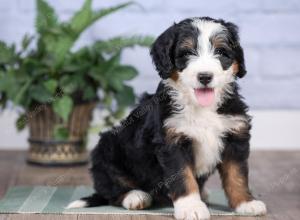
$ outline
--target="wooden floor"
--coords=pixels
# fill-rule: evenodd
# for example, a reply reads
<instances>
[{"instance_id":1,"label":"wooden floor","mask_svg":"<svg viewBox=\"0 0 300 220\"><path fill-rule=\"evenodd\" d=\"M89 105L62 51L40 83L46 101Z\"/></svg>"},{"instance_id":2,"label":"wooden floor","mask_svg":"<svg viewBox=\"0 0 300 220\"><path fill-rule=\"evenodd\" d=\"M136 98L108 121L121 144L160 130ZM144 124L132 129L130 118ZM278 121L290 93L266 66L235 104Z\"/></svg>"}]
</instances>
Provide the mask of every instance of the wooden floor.
<instances>
[{"instance_id":1,"label":"wooden floor","mask_svg":"<svg viewBox=\"0 0 300 220\"><path fill-rule=\"evenodd\" d=\"M267 219L278 220L300 220L300 151L288 152L272 152L256 151L251 153L250 162L250 183L252 190L256 192L256 197L267 203L268 211L268 215L264 217L212 217L213 220L244 220L248 219L263 220ZM91 181L88 171L87 166L67 168L42 168L25 164L25 156L24 152L12 151L0 151L0 198L2 198L9 186L17 185L40 185L57 186L66 185L70 186L81 185L91 185ZM13 220L17 219L28 220L37 220L41 219L50 220L109 220L128 219L140 220L151 219L155 220L162 219L173 219L170 217L152 216L96 215L49 215L29 214L23 215L12 214L8 215L0 215L0 220ZM209 179L208 188L213 188L220 187L220 183L217 173Z\"/></svg>"}]
</instances>

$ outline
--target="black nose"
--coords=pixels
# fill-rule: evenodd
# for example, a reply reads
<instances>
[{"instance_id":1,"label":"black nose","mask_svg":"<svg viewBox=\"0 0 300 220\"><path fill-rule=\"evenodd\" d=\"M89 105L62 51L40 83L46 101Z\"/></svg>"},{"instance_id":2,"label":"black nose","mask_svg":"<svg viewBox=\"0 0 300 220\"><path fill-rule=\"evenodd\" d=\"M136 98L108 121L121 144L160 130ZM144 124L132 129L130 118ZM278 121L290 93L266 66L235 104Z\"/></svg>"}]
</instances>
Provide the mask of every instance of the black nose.
<instances>
[{"instance_id":1,"label":"black nose","mask_svg":"<svg viewBox=\"0 0 300 220\"><path fill-rule=\"evenodd\" d=\"M212 74L213 73L207 72L202 72L198 74L198 79L200 83L206 86L207 85L211 82L213 77Z\"/></svg>"}]
</instances>

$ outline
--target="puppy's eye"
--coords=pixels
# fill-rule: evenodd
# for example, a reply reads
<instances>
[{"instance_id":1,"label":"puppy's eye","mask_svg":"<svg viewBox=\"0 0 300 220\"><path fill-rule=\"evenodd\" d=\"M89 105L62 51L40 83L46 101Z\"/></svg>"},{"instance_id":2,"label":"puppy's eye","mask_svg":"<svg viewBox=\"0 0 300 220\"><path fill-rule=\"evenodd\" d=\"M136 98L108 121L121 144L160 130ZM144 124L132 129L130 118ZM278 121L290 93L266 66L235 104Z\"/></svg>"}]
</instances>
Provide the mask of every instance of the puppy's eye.
<instances>
[{"instance_id":1,"label":"puppy's eye","mask_svg":"<svg viewBox=\"0 0 300 220\"><path fill-rule=\"evenodd\" d=\"M215 54L220 55L218 56L228 57L229 58L230 57L227 51L223 48L216 48L215 50Z\"/></svg>"},{"instance_id":2,"label":"puppy's eye","mask_svg":"<svg viewBox=\"0 0 300 220\"><path fill-rule=\"evenodd\" d=\"M196 55L196 52L192 50L183 50L178 53L178 57L185 57L193 55Z\"/></svg>"}]
</instances>

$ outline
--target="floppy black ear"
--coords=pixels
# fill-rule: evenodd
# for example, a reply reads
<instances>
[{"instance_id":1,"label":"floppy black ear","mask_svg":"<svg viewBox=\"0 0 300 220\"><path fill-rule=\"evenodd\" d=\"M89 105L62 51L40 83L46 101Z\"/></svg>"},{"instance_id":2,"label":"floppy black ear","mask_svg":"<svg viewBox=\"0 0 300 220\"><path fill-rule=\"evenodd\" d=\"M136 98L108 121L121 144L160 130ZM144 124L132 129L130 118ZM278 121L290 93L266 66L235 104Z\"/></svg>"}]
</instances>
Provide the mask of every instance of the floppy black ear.
<instances>
[{"instance_id":1,"label":"floppy black ear","mask_svg":"<svg viewBox=\"0 0 300 220\"><path fill-rule=\"evenodd\" d=\"M247 73L245 65L243 48L241 47L239 38L238 33L238 27L234 24L230 22L226 22L225 25L229 31L230 36L231 40L232 48L234 52L235 56L235 60L237 61L238 65L238 72L235 74L240 78L241 78Z\"/></svg>"},{"instance_id":2,"label":"floppy black ear","mask_svg":"<svg viewBox=\"0 0 300 220\"><path fill-rule=\"evenodd\" d=\"M158 71L161 78L166 79L170 77L172 73L173 70L175 69L173 53L174 51L174 44L176 37L176 24L174 24L158 37L152 46L150 54L151 54L153 62L154 62L157 72Z\"/></svg>"},{"instance_id":3,"label":"floppy black ear","mask_svg":"<svg viewBox=\"0 0 300 220\"><path fill-rule=\"evenodd\" d=\"M241 78L246 75L247 71L246 70L244 59L244 53L242 47L241 48L240 43L236 43L238 44L234 45L234 48L236 56L236 60L238 63L238 72L235 74L240 78Z\"/></svg>"}]
</instances>

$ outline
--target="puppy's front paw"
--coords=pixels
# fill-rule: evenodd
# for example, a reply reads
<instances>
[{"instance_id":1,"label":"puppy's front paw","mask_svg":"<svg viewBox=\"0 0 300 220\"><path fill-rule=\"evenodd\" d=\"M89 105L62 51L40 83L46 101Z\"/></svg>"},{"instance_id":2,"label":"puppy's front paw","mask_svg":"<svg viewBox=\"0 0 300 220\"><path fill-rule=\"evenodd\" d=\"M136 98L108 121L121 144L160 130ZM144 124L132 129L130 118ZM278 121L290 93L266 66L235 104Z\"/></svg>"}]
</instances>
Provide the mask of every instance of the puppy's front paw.
<instances>
[{"instance_id":1,"label":"puppy's front paw","mask_svg":"<svg viewBox=\"0 0 300 220\"><path fill-rule=\"evenodd\" d=\"M251 200L253 201L245 202L241 203L235 210L237 213L242 214L260 215L265 215L267 211L266 206L262 201L256 200Z\"/></svg>"},{"instance_id":2,"label":"puppy's front paw","mask_svg":"<svg viewBox=\"0 0 300 220\"><path fill-rule=\"evenodd\" d=\"M175 209L175 211L174 215L176 219L183 220L207 220L210 218L210 214L208 209L204 203L202 205L186 207L184 207L180 209Z\"/></svg>"},{"instance_id":3,"label":"puppy's front paw","mask_svg":"<svg viewBox=\"0 0 300 220\"><path fill-rule=\"evenodd\" d=\"M174 215L176 219L183 220L206 220L210 218L210 214L208 209L206 205L200 200L200 196L198 195L189 195L189 196L182 198L178 199L174 204Z\"/></svg>"}]
</instances>

